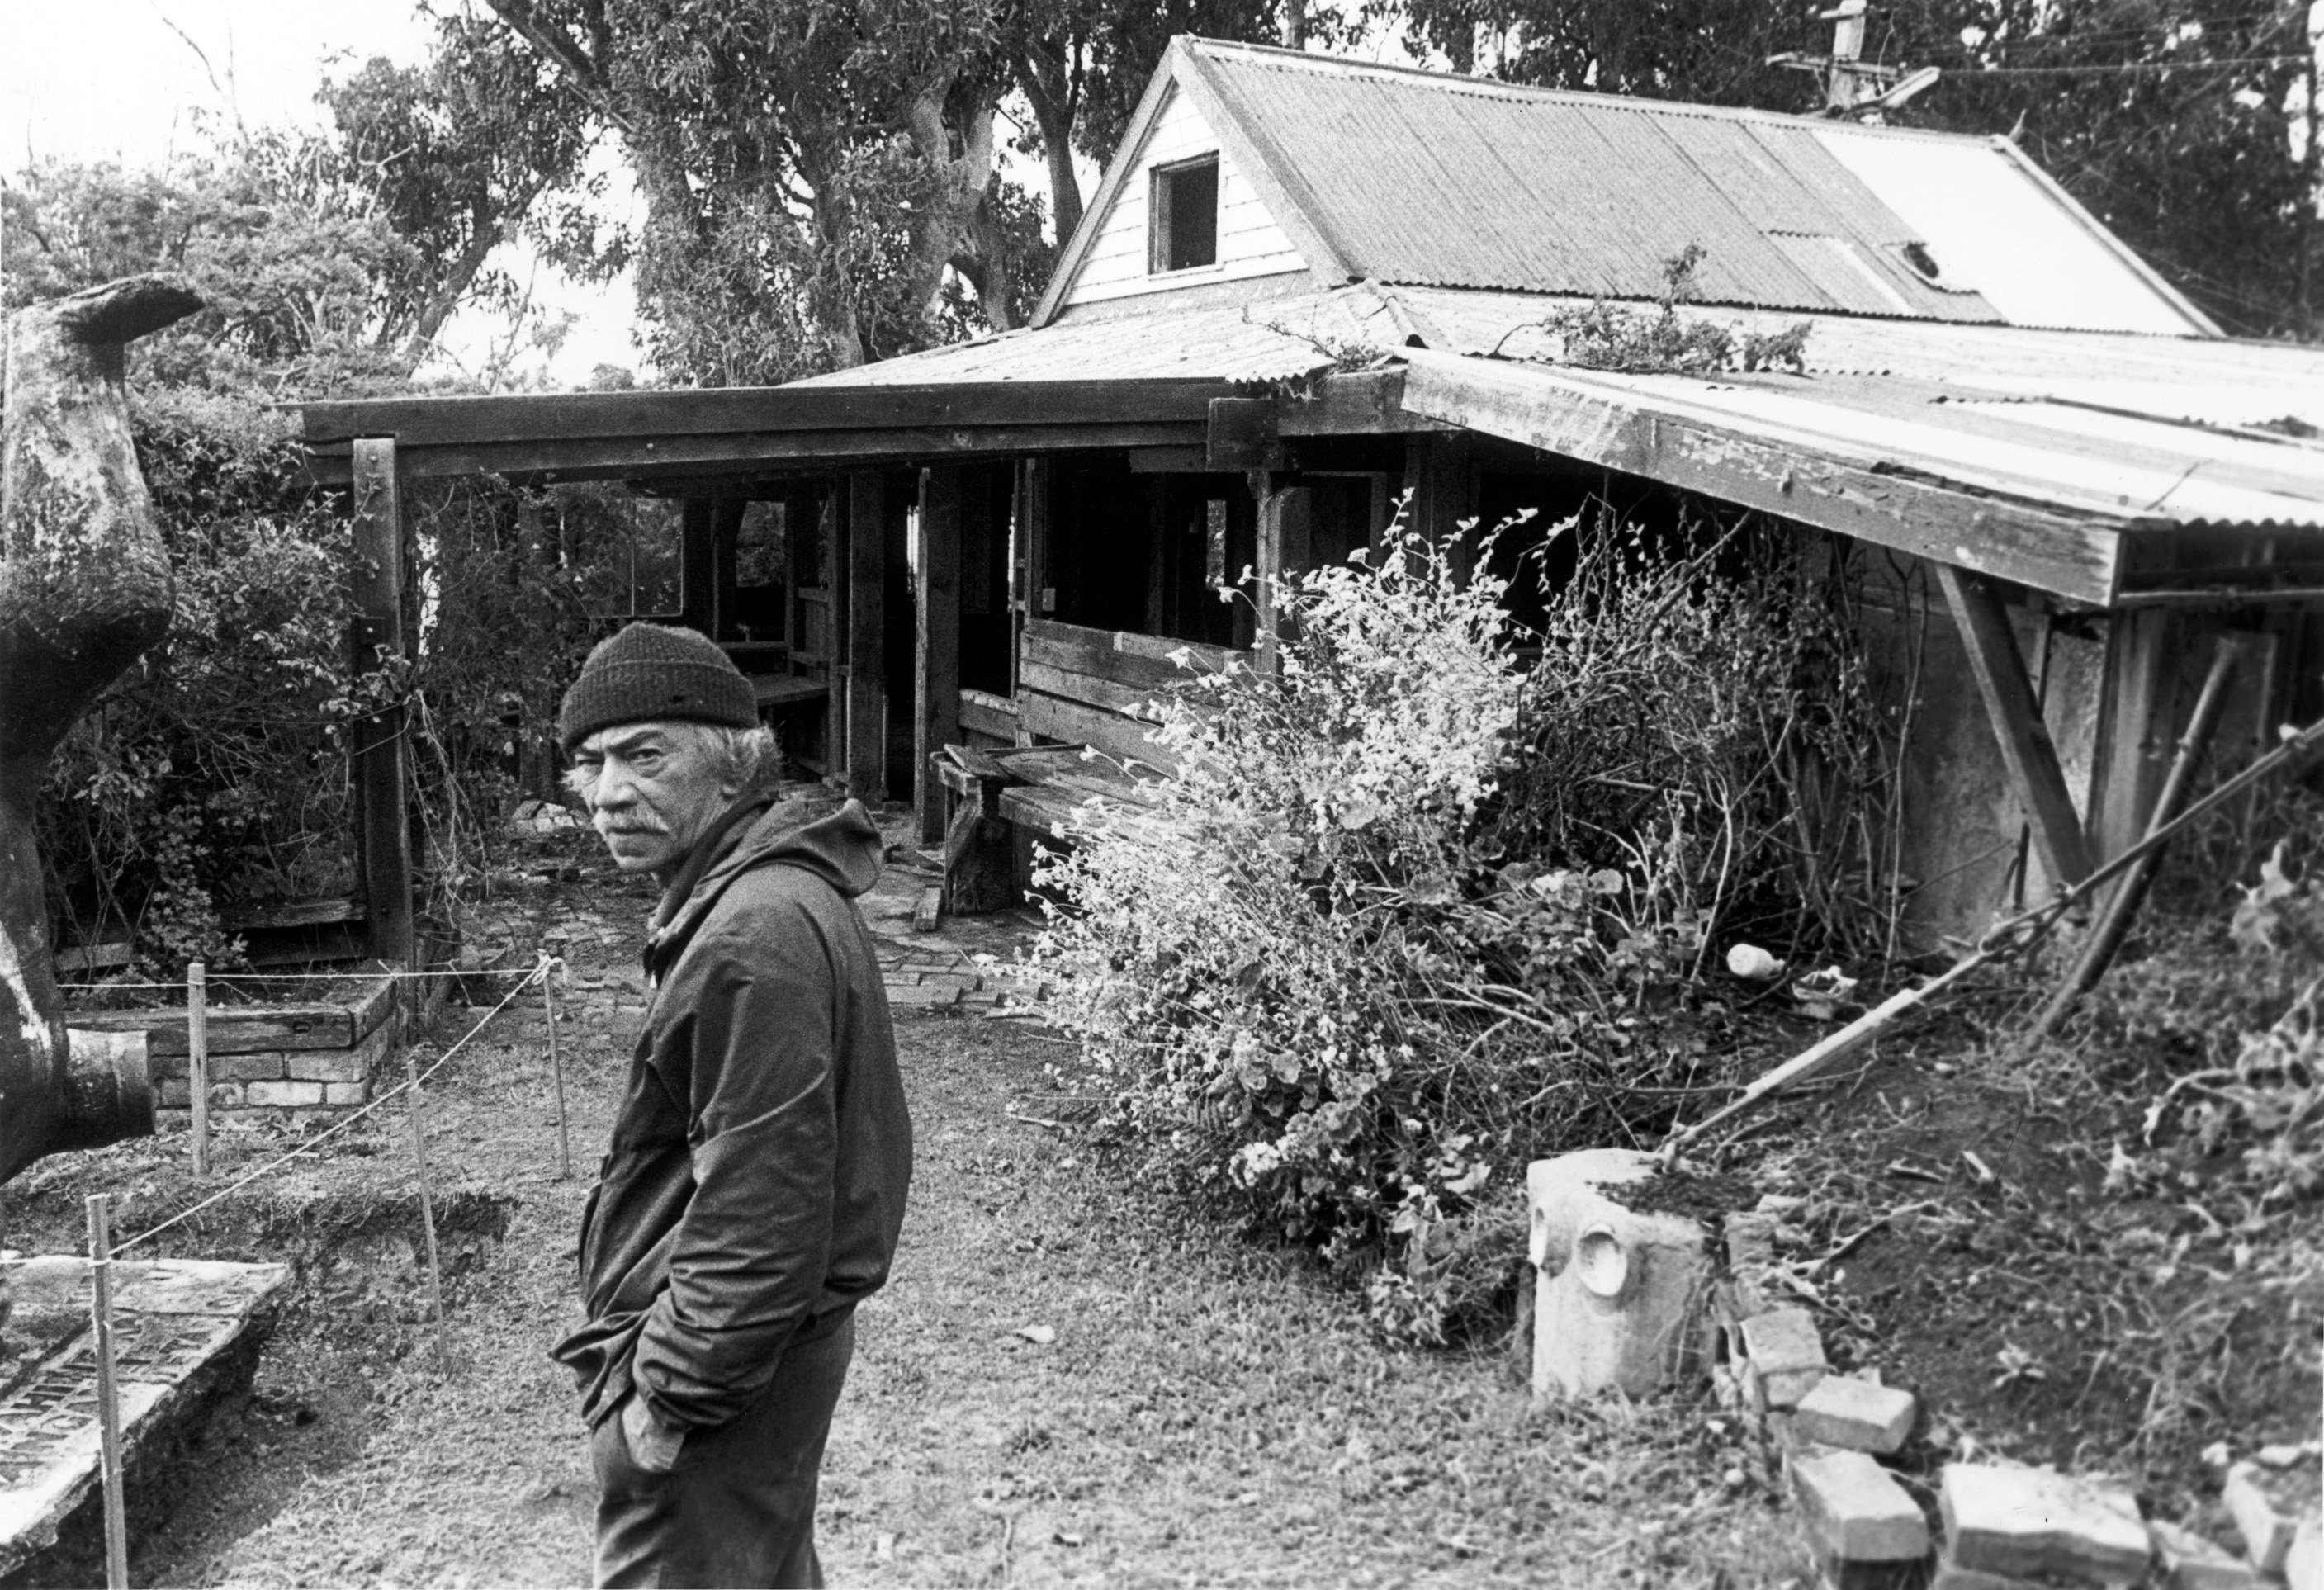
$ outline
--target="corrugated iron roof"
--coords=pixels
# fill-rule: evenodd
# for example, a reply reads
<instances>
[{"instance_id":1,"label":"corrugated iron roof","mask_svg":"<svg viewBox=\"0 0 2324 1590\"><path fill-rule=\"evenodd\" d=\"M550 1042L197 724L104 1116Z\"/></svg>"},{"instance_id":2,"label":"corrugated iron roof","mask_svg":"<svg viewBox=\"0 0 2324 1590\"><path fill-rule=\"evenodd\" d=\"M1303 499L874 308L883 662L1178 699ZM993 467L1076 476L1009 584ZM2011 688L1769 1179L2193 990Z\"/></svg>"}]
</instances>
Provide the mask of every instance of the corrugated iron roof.
<instances>
[{"instance_id":1,"label":"corrugated iron roof","mask_svg":"<svg viewBox=\"0 0 2324 1590\"><path fill-rule=\"evenodd\" d=\"M1803 460L1836 457L2115 524L2324 528L2324 350L2282 344L1810 316L1805 374L1697 377L1590 371L1532 362L1549 344L1545 319L1587 299L1359 284L1251 306L1167 307L1080 319L823 377L809 385L1070 380L1100 369L1128 378L1176 374L1238 382L1294 379L1328 370L1360 351L1383 360L1450 355L1507 381L1600 393L1642 413L1665 413L1794 448ZM1769 310L1692 310L1749 329L1777 330L1804 318ZM1432 355L1405 346L1416 334Z\"/></svg>"},{"instance_id":2,"label":"corrugated iron roof","mask_svg":"<svg viewBox=\"0 0 2324 1590\"><path fill-rule=\"evenodd\" d=\"M1988 398L2036 399L2223 429L2302 427L2324 433L2324 347L2221 338L2166 338L2135 334L1887 320L1738 309L1684 310L1749 332L1774 333L1804 321L1810 328L1803 356L1811 375L1890 375ZM1579 308L1589 300L1570 297L1412 287L1383 290L1431 348L1472 354L1493 352L1530 358L1544 353L1554 337L1543 323L1562 309Z\"/></svg>"},{"instance_id":3,"label":"corrugated iron roof","mask_svg":"<svg viewBox=\"0 0 2324 1590\"><path fill-rule=\"evenodd\" d=\"M1762 113L1535 88L1195 39L1173 59L1198 74L1240 137L1351 274L1374 282L1653 299L1665 291L1664 263L1693 245L1705 250L1692 283L1702 302L1956 322L2026 322L2183 335L2209 331L2209 324L2000 141L1853 126ZM2009 212L2005 238L1989 223L1996 205Z\"/></svg>"}]
</instances>

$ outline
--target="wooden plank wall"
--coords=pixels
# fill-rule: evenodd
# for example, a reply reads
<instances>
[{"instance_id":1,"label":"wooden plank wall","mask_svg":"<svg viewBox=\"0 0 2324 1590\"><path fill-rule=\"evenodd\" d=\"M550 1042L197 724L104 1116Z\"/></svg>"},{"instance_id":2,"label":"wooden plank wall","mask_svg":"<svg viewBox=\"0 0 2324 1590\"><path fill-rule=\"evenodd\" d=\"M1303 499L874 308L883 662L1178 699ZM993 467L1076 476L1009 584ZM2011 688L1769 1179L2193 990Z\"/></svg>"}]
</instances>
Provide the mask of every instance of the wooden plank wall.
<instances>
[{"instance_id":1,"label":"wooden plank wall","mask_svg":"<svg viewBox=\"0 0 2324 1590\"><path fill-rule=\"evenodd\" d=\"M1027 622L1021 640L1018 706L1020 726L1028 734L1054 740L1090 744L1109 756L1165 768L1170 763L1163 750L1145 739L1158 716L1148 705L1173 683L1191 677L1170 658L1183 650L1198 670L1222 670L1231 658L1250 661L1250 654L1221 647L1125 632L1112 632L1037 619Z\"/></svg>"}]
</instances>

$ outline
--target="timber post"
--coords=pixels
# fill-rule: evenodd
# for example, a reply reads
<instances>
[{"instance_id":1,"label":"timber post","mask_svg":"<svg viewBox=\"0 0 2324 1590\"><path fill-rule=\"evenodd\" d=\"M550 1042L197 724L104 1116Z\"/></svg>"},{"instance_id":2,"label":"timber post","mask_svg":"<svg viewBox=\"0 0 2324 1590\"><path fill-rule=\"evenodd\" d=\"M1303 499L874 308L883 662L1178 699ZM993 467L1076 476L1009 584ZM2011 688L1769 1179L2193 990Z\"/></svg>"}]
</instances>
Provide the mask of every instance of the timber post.
<instances>
[{"instance_id":1,"label":"timber post","mask_svg":"<svg viewBox=\"0 0 2324 1590\"><path fill-rule=\"evenodd\" d=\"M1473 562L1474 542L1461 537L1461 524L1476 513L1476 487L1471 436L1466 431L1418 433L1406 438L1405 486L1410 495L1404 532L1421 536L1451 561L1464 585Z\"/></svg>"},{"instance_id":2,"label":"timber post","mask_svg":"<svg viewBox=\"0 0 2324 1590\"><path fill-rule=\"evenodd\" d=\"M409 802L410 772L406 711L400 700L356 724L353 758L359 813L358 858L372 956L394 970L412 966L415 945ZM403 519L394 439L357 439L353 442L355 667L357 675L388 671L405 656Z\"/></svg>"},{"instance_id":3,"label":"timber post","mask_svg":"<svg viewBox=\"0 0 2324 1590\"><path fill-rule=\"evenodd\" d=\"M1969 659L2014 791L2021 803L2044 870L2054 887L2078 886L2094 869L2089 848L2009 620L1997 594L1983 577L1945 563L1936 563L1935 570Z\"/></svg>"},{"instance_id":4,"label":"timber post","mask_svg":"<svg viewBox=\"0 0 2324 1590\"><path fill-rule=\"evenodd\" d=\"M885 798L887 741L884 666L887 500L887 480L880 471L864 470L847 476L847 513L844 646L844 704L837 723L844 724L844 753L841 762L849 794L876 807Z\"/></svg>"},{"instance_id":5,"label":"timber post","mask_svg":"<svg viewBox=\"0 0 2324 1590\"><path fill-rule=\"evenodd\" d=\"M2163 782L2173 740L2178 630L2177 615L2162 609L2137 609L2116 615L2111 624L2096 761L2097 773L2089 827L2096 851L2102 858L2118 855L2144 837Z\"/></svg>"},{"instance_id":6,"label":"timber post","mask_svg":"<svg viewBox=\"0 0 2324 1590\"><path fill-rule=\"evenodd\" d=\"M960 741L959 706L960 540L964 471L958 466L930 466L921 472L916 616L916 688L914 790L922 844L941 844L948 831L943 788L931 760L945 746Z\"/></svg>"}]
</instances>

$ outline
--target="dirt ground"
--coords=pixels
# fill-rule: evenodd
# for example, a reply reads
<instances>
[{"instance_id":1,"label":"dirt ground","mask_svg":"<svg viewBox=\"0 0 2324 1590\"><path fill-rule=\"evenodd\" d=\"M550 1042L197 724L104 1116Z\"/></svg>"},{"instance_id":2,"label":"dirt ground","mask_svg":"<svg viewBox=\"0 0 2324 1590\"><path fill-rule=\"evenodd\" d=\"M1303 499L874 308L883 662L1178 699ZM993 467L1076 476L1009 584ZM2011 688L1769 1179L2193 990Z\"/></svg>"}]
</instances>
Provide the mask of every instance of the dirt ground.
<instances>
[{"instance_id":1,"label":"dirt ground","mask_svg":"<svg viewBox=\"0 0 2324 1590\"><path fill-rule=\"evenodd\" d=\"M1708 1403L1536 1409L1506 1354L1421 1354L1384 1346L1304 1255L1264 1250L1177 1213L1098 1161L1075 1124L1046 1125L1056 1040L1019 1021L924 1015L899 1021L919 1149L912 1203L892 1285L862 1311L859 1353L829 1448L819 1526L827 1576L839 1585L1259 1584L1807 1585L1811 1576L1759 1454ZM539 1029L507 1017L455 1059L428 1097L450 1311L440 1335L426 1321L401 1114L207 1215L168 1251L296 1262L301 1291L263 1354L252 1392L222 1407L185 1451L132 1471L143 1521L132 1573L140 1584L586 1584L594 1491L568 1383L546 1350L576 1317L571 1253L581 1205L628 1056L609 1034L586 1039L570 1060L577 1176L558 1179L548 1064ZM85 1189L124 1196L116 1225L133 1232L188 1199L180 1137L47 1161L5 1194L7 1245L69 1252ZM85 1531L24 1576L26 1585L90 1583L94 1543ZM604 923L636 915L594 869L566 891ZM283 1146L254 1133L225 1145L229 1169ZM619 932L596 934L605 966L631 953ZM438 1022L438 1043L466 1029L457 1010Z\"/></svg>"}]
</instances>

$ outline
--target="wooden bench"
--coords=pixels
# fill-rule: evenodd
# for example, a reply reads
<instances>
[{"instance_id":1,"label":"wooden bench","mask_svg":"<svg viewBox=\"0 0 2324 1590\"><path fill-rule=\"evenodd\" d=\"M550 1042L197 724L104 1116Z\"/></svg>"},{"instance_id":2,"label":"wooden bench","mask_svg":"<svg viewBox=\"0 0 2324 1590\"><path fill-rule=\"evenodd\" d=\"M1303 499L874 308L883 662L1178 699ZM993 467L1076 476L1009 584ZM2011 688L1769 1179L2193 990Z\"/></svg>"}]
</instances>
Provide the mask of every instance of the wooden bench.
<instances>
[{"instance_id":1,"label":"wooden bench","mask_svg":"<svg viewBox=\"0 0 2324 1590\"><path fill-rule=\"evenodd\" d=\"M1140 814L1153 809L1148 782L1102 757L1087 757L1082 745L1053 745L987 750L952 744L932 757L932 765L947 795L944 910L957 915L1008 909L1022 902L1026 883L1018 863L1018 832L1057 842L1069 838L1073 813L1093 799Z\"/></svg>"}]
</instances>

